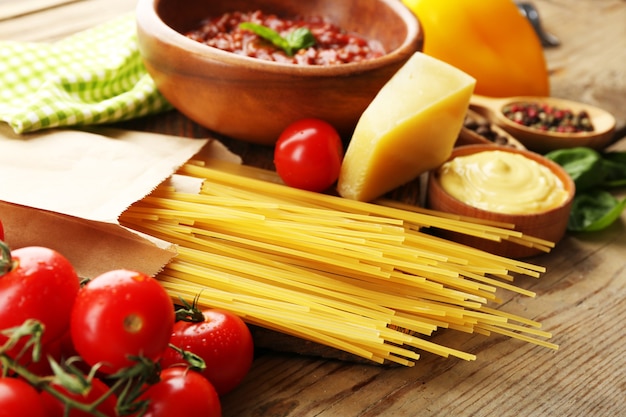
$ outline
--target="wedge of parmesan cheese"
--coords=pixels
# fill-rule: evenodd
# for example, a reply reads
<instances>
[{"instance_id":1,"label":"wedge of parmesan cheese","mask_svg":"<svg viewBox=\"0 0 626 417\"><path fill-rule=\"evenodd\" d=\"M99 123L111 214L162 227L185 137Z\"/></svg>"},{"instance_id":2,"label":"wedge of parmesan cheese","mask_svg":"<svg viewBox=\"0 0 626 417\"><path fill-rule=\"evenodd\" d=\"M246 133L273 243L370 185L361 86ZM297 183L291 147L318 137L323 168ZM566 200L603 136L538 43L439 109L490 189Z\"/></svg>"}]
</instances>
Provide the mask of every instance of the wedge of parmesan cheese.
<instances>
[{"instance_id":1,"label":"wedge of parmesan cheese","mask_svg":"<svg viewBox=\"0 0 626 417\"><path fill-rule=\"evenodd\" d=\"M447 160L462 126L476 80L462 71L440 60L418 52L413 55L382 88L364 112L358 122L346 152L337 185L339 194L346 198L362 201L370 201L416 178L425 172L435 168Z\"/></svg>"}]
</instances>

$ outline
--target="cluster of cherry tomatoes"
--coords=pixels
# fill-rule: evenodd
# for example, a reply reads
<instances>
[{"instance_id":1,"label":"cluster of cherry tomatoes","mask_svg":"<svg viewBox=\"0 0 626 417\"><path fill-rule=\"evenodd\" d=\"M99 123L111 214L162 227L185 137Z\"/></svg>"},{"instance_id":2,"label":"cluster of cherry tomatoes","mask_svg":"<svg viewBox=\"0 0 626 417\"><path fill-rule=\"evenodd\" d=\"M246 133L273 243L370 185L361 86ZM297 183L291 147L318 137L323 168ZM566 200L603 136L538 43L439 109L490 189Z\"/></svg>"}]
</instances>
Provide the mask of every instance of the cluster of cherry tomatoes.
<instances>
[{"instance_id":1,"label":"cluster of cherry tomatoes","mask_svg":"<svg viewBox=\"0 0 626 417\"><path fill-rule=\"evenodd\" d=\"M10 250L4 242L0 243L0 416L60 417L99 416L193 416L221 417L220 396L234 389L248 373L253 361L253 342L249 329L239 317L227 311L212 309L200 310L187 304L177 310L170 297L157 280L140 272L127 270L112 270L82 284L70 262L61 254L51 249L34 246ZM4 240L4 233L0 222L0 240Z\"/></svg>"},{"instance_id":2,"label":"cluster of cherry tomatoes","mask_svg":"<svg viewBox=\"0 0 626 417\"><path fill-rule=\"evenodd\" d=\"M198 310L189 304L177 311L169 296L157 280L140 272L127 270L110 271L82 284L72 265L63 255L49 248L27 247L11 251L4 243L4 230L0 221L0 416L62 417L99 416L170 417L179 415L213 417L221 416L220 396L232 391L248 373L253 361L253 342L249 329L239 317L227 311L212 309ZM325 191L337 181L343 158L343 142L334 127L321 119L304 119L287 126L276 142L274 161L278 173L287 185L315 192Z\"/></svg>"}]
</instances>

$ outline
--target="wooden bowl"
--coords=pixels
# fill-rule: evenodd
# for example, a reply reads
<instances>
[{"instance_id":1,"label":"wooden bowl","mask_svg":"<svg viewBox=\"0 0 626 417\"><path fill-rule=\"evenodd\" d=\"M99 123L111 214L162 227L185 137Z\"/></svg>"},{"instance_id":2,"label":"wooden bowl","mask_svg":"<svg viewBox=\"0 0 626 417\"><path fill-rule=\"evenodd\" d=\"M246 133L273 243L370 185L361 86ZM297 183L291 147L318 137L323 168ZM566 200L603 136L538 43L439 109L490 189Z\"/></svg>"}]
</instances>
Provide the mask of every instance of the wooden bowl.
<instances>
[{"instance_id":1,"label":"wooden bowl","mask_svg":"<svg viewBox=\"0 0 626 417\"><path fill-rule=\"evenodd\" d=\"M565 234L575 191L575 184L565 170L557 164L538 154L527 150L493 145L469 145L455 148L448 161L458 157L485 151L500 151L520 154L546 167L560 179L567 193L567 199L559 206L542 212L535 213L513 214L493 212L474 207L459 200L447 193L440 183L438 170L432 171L429 176L427 196L427 203L429 208L444 212L502 223L515 225L514 229L521 232L525 235L549 241L555 244L559 242ZM450 232L443 233L445 238L492 253L510 258L519 259L536 255L544 252L536 248L525 246L505 240L499 242Z\"/></svg>"},{"instance_id":2,"label":"wooden bowl","mask_svg":"<svg viewBox=\"0 0 626 417\"><path fill-rule=\"evenodd\" d=\"M520 149L527 149L524 145L506 131L497 125L492 123L482 115L470 109L468 109L466 117L466 122L469 120L481 126L485 126L494 134L498 136L499 140L498 142L488 139L477 132L469 128L466 125L462 127L454 146L460 146L478 144L486 144L504 146L508 146Z\"/></svg>"},{"instance_id":3,"label":"wooden bowl","mask_svg":"<svg viewBox=\"0 0 626 417\"><path fill-rule=\"evenodd\" d=\"M189 0L182 4L174 0L139 0L136 14L139 49L148 72L153 78L157 87L171 104L189 118L213 131L234 138L256 143L272 145L285 127L292 122L301 118L314 117L323 119L335 126L343 137L349 137L362 113L380 89L414 52L422 50L423 35L416 17L399 0L315 0L303 1L281 0ZM322 15L346 30L381 42L388 54L370 61L329 66L305 66L272 62L238 55L205 45L186 37L182 33L197 27L204 18L219 16L228 11L248 11L259 10L285 17Z\"/></svg>"},{"instance_id":4,"label":"wooden bowl","mask_svg":"<svg viewBox=\"0 0 626 417\"><path fill-rule=\"evenodd\" d=\"M558 149L578 147L588 147L600 150L604 149L613 139L616 125L615 116L603 109L583 103L552 97L519 97L497 98L474 95L470 105L477 111L505 130L521 142L529 149L536 152L545 153ZM553 132L546 132L516 123L506 117L502 111L505 106L515 103L541 103L563 109L569 109L576 113L586 111L591 119L595 130L588 132L565 133Z\"/></svg>"}]
</instances>

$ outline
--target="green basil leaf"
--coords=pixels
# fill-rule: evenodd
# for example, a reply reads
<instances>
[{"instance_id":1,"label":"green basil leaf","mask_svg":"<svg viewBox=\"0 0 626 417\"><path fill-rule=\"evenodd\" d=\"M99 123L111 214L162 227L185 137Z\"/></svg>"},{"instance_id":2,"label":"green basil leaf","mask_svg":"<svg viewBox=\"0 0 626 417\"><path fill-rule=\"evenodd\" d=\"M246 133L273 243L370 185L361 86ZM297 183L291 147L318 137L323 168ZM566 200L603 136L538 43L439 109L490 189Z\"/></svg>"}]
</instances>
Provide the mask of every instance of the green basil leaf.
<instances>
[{"instance_id":1,"label":"green basil leaf","mask_svg":"<svg viewBox=\"0 0 626 417\"><path fill-rule=\"evenodd\" d=\"M605 173L605 179L604 186L613 188L626 186L626 152L608 152L603 154L603 169Z\"/></svg>"},{"instance_id":2,"label":"green basil leaf","mask_svg":"<svg viewBox=\"0 0 626 417\"><path fill-rule=\"evenodd\" d=\"M568 225L568 231L583 231L588 232L601 230L609 226L618 219L626 208L626 199L620 201L605 189L626 186L626 152L606 152L600 153L590 148L579 147L573 148L556 150L544 155L549 159L561 165L572 178L576 185L576 195L574 199Z\"/></svg>"},{"instance_id":3,"label":"green basil leaf","mask_svg":"<svg viewBox=\"0 0 626 417\"><path fill-rule=\"evenodd\" d=\"M604 185L607 188L615 188L626 187L626 179L622 179L624 180L614 180L605 182Z\"/></svg>"},{"instance_id":4,"label":"green basil leaf","mask_svg":"<svg viewBox=\"0 0 626 417\"><path fill-rule=\"evenodd\" d=\"M590 232L605 229L618 219L626 207L626 199L619 201L613 195L606 191L600 190L577 194L573 201L572 208L568 224L568 231L585 232Z\"/></svg>"},{"instance_id":5,"label":"green basil leaf","mask_svg":"<svg viewBox=\"0 0 626 417\"><path fill-rule=\"evenodd\" d=\"M291 56L292 55L299 50L307 48L314 45L316 41L315 37L312 33L308 28L300 27L289 33L285 38L287 42L292 50Z\"/></svg>"},{"instance_id":6,"label":"green basil leaf","mask_svg":"<svg viewBox=\"0 0 626 417\"><path fill-rule=\"evenodd\" d=\"M289 47L286 40L277 32L270 28L266 26L259 24L251 22L244 22L240 23L239 27L243 29L249 30L253 32L262 38L270 42L275 46L279 48L284 50Z\"/></svg>"},{"instance_id":7,"label":"green basil leaf","mask_svg":"<svg viewBox=\"0 0 626 417\"><path fill-rule=\"evenodd\" d=\"M602 156L596 151L590 148L582 147L574 147L576 148L561 149L550 152L545 156L563 167L575 183L577 191L583 191L591 189L605 182L606 175L604 168Z\"/></svg>"},{"instance_id":8,"label":"green basil leaf","mask_svg":"<svg viewBox=\"0 0 626 417\"><path fill-rule=\"evenodd\" d=\"M279 33L268 27L263 25L251 22L244 22L239 25L240 28L252 31L262 38L270 42L278 48L283 50L288 56L293 56L298 50L309 47L315 44L316 41L313 35L309 29L304 27L298 28L291 32L286 37L282 37Z\"/></svg>"},{"instance_id":9,"label":"green basil leaf","mask_svg":"<svg viewBox=\"0 0 626 417\"><path fill-rule=\"evenodd\" d=\"M626 167L626 151L609 151L611 152L607 152L603 153L603 158L613 161L617 163L621 164Z\"/></svg>"}]
</instances>

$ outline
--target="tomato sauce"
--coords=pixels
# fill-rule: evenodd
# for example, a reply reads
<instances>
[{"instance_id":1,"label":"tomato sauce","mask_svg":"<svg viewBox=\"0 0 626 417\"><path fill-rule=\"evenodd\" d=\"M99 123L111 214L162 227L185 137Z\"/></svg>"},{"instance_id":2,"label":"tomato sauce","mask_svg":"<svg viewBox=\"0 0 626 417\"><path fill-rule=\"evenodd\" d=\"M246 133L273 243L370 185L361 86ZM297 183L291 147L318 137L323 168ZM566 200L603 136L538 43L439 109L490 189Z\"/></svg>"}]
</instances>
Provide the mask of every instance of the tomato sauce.
<instances>
[{"instance_id":1,"label":"tomato sauce","mask_svg":"<svg viewBox=\"0 0 626 417\"><path fill-rule=\"evenodd\" d=\"M184 34L189 38L219 49L250 57L284 63L291 63L301 65L332 65L364 61L385 55L385 51L380 42L366 39L354 33L349 33L338 26L321 17L313 17L289 19L284 19L272 14L265 14L259 10L251 12L236 12L226 13L221 16L204 20L199 27ZM316 39L316 45L297 51L293 56L289 56L283 51L251 31L239 28L239 24L244 22L251 22L263 25L272 29L284 37L292 31L300 27L305 27L309 29Z\"/></svg>"}]
</instances>

